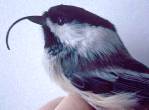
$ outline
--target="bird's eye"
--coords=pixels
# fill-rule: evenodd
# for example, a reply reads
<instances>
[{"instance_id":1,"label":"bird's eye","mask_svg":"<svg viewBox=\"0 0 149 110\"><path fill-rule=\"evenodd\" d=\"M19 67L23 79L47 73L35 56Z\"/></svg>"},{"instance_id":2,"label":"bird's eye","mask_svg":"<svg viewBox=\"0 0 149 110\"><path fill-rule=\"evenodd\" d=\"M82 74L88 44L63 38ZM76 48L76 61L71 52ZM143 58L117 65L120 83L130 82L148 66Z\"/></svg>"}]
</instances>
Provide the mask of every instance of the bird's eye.
<instances>
[{"instance_id":1,"label":"bird's eye","mask_svg":"<svg viewBox=\"0 0 149 110\"><path fill-rule=\"evenodd\" d=\"M58 17L58 23L59 25L63 25L64 24L63 19L64 18Z\"/></svg>"}]
</instances>

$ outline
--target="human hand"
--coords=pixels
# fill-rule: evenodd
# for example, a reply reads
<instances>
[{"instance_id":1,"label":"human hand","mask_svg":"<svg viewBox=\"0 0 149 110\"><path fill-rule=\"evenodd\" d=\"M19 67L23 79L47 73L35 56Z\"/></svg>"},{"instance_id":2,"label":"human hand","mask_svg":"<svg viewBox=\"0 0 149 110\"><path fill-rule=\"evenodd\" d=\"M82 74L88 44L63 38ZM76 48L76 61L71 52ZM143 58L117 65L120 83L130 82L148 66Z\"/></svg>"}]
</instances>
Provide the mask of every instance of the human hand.
<instances>
[{"instance_id":1,"label":"human hand","mask_svg":"<svg viewBox=\"0 0 149 110\"><path fill-rule=\"evenodd\" d=\"M70 95L64 97L60 97L49 102L44 106L38 110L94 110L89 104L82 99L79 95L75 93L73 93L69 94Z\"/></svg>"}]
</instances>

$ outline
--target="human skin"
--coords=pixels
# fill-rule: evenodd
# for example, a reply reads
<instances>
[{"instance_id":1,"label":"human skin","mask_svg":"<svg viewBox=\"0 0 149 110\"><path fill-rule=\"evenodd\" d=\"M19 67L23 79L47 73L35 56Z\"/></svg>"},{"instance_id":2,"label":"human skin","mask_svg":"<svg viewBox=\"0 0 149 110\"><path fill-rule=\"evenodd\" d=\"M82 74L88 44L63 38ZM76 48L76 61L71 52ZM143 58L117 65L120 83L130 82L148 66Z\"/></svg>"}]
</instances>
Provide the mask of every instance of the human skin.
<instances>
[{"instance_id":1,"label":"human skin","mask_svg":"<svg viewBox=\"0 0 149 110\"><path fill-rule=\"evenodd\" d=\"M94 110L91 106L84 101L79 95L75 93L72 93L67 96L58 98L53 100L49 102L44 106L40 109L38 110Z\"/></svg>"},{"instance_id":2,"label":"human skin","mask_svg":"<svg viewBox=\"0 0 149 110\"><path fill-rule=\"evenodd\" d=\"M60 97L55 99L51 101L50 101L42 107L38 110L55 110L55 109L60 102L64 99L64 97Z\"/></svg>"}]
</instances>

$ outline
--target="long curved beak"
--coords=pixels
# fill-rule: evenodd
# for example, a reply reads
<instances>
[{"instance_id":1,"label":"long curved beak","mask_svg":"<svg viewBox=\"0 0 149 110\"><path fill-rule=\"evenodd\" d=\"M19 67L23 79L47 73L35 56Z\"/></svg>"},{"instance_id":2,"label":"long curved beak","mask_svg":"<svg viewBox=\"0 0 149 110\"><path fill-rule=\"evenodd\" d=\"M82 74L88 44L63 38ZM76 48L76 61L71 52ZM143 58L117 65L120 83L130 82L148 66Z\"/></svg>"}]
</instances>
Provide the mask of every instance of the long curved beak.
<instances>
[{"instance_id":1,"label":"long curved beak","mask_svg":"<svg viewBox=\"0 0 149 110\"><path fill-rule=\"evenodd\" d=\"M6 45L8 50L10 50L10 47L8 42L9 34L14 25L23 20L26 19L34 23L41 25L45 25L46 23L45 24L46 20L44 19L47 19L43 16L25 16L27 17L23 17L14 22L9 28L7 32L6 39Z\"/></svg>"}]
</instances>

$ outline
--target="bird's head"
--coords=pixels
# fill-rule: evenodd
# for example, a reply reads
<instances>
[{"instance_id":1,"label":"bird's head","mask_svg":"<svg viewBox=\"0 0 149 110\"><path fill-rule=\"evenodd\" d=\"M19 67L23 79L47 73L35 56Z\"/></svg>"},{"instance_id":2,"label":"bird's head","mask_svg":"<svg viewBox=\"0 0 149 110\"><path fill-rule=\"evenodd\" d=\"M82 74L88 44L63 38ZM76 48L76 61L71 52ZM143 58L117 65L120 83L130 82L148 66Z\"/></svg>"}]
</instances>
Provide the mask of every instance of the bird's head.
<instances>
[{"instance_id":1,"label":"bird's head","mask_svg":"<svg viewBox=\"0 0 149 110\"><path fill-rule=\"evenodd\" d=\"M119 36L118 36L115 28L114 25L107 20L100 17L84 9L78 7L65 5L59 5L57 6L51 7L48 11L43 14L43 16L46 16L46 24L43 28L45 36L45 48L47 49L49 48L50 53L51 51L51 45L56 44L54 50L58 49L55 53L54 55L60 52L61 49L65 47L76 50L82 55L88 56L90 53L97 54L101 53L106 54L111 53L117 51L117 49L122 48L125 50L123 44L119 38Z\"/></svg>"},{"instance_id":2,"label":"bird's head","mask_svg":"<svg viewBox=\"0 0 149 110\"><path fill-rule=\"evenodd\" d=\"M7 40L7 46L9 49L8 41L8 37L10 29L18 22L24 19L27 19L35 23L42 25L43 30L44 32L45 46L44 46L47 51L48 49L49 54L56 55L60 53L67 48L77 50L78 53L82 55L90 55L87 53L94 53L96 54L101 53L105 54L116 51L117 49L122 48L123 48L123 45L117 34L116 30L113 24L106 20L84 9L78 7L65 5L58 5L53 7L52 7L41 16L30 16L22 18L16 21L10 28L8 32L6 42Z\"/></svg>"}]
</instances>

